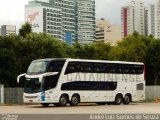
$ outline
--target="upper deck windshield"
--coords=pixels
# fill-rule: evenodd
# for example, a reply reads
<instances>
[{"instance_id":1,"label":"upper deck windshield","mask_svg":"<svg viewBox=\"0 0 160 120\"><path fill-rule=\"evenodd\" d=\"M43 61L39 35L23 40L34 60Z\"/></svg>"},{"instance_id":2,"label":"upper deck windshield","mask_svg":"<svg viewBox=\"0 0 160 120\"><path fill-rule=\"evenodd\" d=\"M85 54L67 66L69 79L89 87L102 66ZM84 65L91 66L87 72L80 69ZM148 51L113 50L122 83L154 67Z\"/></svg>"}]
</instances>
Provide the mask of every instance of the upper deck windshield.
<instances>
[{"instance_id":1,"label":"upper deck windshield","mask_svg":"<svg viewBox=\"0 0 160 120\"><path fill-rule=\"evenodd\" d=\"M43 60L39 61L33 61L30 65L27 72L28 75L34 75L41 74L47 72L59 72L57 73L61 72L63 66L65 62L65 60Z\"/></svg>"},{"instance_id":2,"label":"upper deck windshield","mask_svg":"<svg viewBox=\"0 0 160 120\"><path fill-rule=\"evenodd\" d=\"M28 69L27 74L40 74L46 72L48 64L49 64L49 61L33 61L30 65Z\"/></svg>"}]
</instances>

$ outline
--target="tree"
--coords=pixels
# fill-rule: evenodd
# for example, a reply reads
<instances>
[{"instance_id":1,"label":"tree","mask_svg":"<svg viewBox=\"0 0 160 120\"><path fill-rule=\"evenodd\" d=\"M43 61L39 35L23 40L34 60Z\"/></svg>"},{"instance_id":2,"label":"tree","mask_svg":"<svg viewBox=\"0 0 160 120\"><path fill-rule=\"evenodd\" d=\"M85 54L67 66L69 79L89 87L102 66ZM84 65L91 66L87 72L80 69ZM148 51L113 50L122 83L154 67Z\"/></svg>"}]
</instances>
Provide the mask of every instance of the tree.
<instances>
[{"instance_id":1,"label":"tree","mask_svg":"<svg viewBox=\"0 0 160 120\"><path fill-rule=\"evenodd\" d=\"M4 86L9 86L11 87L16 85L16 78L18 69L17 68L17 57L21 57L19 56L17 56L17 52L16 51L19 47L20 37L19 37L15 35L11 35L11 36L4 37L0 37L0 67L1 65L0 70L0 83L6 85Z\"/></svg>"},{"instance_id":2,"label":"tree","mask_svg":"<svg viewBox=\"0 0 160 120\"><path fill-rule=\"evenodd\" d=\"M160 40L155 40L150 44L148 53L146 57L146 61L147 73L147 80L148 78L147 83L149 85L155 85L160 84L160 77L159 79L160 75L160 68L159 70L160 66Z\"/></svg>"},{"instance_id":3,"label":"tree","mask_svg":"<svg viewBox=\"0 0 160 120\"><path fill-rule=\"evenodd\" d=\"M23 25L22 26L20 30L19 28L19 36L22 36L20 37L25 38L27 34L31 33L32 31L32 25L29 23L27 22Z\"/></svg>"},{"instance_id":4,"label":"tree","mask_svg":"<svg viewBox=\"0 0 160 120\"><path fill-rule=\"evenodd\" d=\"M78 43L75 43L73 47L74 52L74 56L75 58L84 59L92 59L105 60L109 59L108 56L109 52L111 48L110 44L100 43L93 44L89 45L82 45Z\"/></svg>"},{"instance_id":5,"label":"tree","mask_svg":"<svg viewBox=\"0 0 160 120\"><path fill-rule=\"evenodd\" d=\"M111 46L109 43L96 43L98 44L93 44L95 54L94 52L94 56L93 59L105 60L109 60L110 58L109 57L109 53L112 47Z\"/></svg>"},{"instance_id":6,"label":"tree","mask_svg":"<svg viewBox=\"0 0 160 120\"><path fill-rule=\"evenodd\" d=\"M68 45L65 43L59 40L58 40L51 36L45 33L31 33L26 36L27 41L22 41L21 44L22 48L18 50L20 51L19 56L21 56L19 60L19 63L21 63L21 69L20 71L21 73L26 72L29 65L31 61L36 59L53 58L61 58L68 57L67 55L67 51Z\"/></svg>"},{"instance_id":7,"label":"tree","mask_svg":"<svg viewBox=\"0 0 160 120\"><path fill-rule=\"evenodd\" d=\"M117 43L117 46L113 47L109 55L110 59L113 60L127 61L138 62L144 62L148 49L147 45L149 44L148 41L148 39L142 35L139 35L139 34L135 32L133 35L130 35L124 38L123 39L123 40Z\"/></svg>"}]
</instances>

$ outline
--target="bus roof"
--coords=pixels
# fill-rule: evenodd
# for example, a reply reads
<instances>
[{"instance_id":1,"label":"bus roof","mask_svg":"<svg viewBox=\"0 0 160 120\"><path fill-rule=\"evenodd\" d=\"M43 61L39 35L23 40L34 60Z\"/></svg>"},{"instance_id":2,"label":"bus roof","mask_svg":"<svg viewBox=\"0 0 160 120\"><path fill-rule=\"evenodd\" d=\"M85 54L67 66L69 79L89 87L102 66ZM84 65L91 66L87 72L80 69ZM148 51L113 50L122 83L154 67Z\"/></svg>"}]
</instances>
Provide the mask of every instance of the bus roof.
<instances>
[{"instance_id":1,"label":"bus roof","mask_svg":"<svg viewBox=\"0 0 160 120\"><path fill-rule=\"evenodd\" d=\"M144 63L138 62L132 62L120 61L116 61L102 60L91 60L83 59L79 59L65 58L45 58L47 59L43 59L33 60L36 61L53 61L51 60L62 61L66 60L69 61L76 61L89 62L94 62L107 63L116 63L129 64L133 64L144 65Z\"/></svg>"}]
</instances>

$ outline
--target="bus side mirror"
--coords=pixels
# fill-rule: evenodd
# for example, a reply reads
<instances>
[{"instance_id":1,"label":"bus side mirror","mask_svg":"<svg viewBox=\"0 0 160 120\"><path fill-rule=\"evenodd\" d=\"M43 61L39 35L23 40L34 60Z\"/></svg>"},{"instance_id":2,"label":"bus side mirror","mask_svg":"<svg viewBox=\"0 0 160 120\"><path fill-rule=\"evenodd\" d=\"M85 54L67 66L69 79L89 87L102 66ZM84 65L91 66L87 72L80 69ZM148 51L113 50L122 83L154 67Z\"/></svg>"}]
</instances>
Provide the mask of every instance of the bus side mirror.
<instances>
[{"instance_id":1,"label":"bus side mirror","mask_svg":"<svg viewBox=\"0 0 160 120\"><path fill-rule=\"evenodd\" d=\"M24 74L20 74L17 78L17 83L19 83L21 77L25 76L26 74L25 72Z\"/></svg>"}]
</instances>

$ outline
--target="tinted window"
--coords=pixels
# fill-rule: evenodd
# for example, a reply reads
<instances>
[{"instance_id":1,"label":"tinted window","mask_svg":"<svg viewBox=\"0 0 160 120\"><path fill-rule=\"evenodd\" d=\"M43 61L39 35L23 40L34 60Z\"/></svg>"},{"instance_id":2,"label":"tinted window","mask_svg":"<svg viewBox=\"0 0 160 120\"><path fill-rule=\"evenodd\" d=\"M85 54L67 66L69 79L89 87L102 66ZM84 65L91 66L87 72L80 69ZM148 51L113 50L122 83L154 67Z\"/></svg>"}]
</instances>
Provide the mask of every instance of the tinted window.
<instances>
[{"instance_id":1,"label":"tinted window","mask_svg":"<svg viewBox=\"0 0 160 120\"><path fill-rule=\"evenodd\" d=\"M73 82L70 82L62 84L61 89L62 90L106 90L111 91L116 89L117 87L117 82L103 82L89 81L77 81Z\"/></svg>"},{"instance_id":2,"label":"tinted window","mask_svg":"<svg viewBox=\"0 0 160 120\"><path fill-rule=\"evenodd\" d=\"M62 69L64 64L64 61L54 61L50 62L50 63L47 70L49 72L61 72Z\"/></svg>"},{"instance_id":3,"label":"tinted window","mask_svg":"<svg viewBox=\"0 0 160 120\"><path fill-rule=\"evenodd\" d=\"M48 90L56 87L58 81L59 75L59 74L55 75L49 76L44 77L42 85L42 90Z\"/></svg>"},{"instance_id":4,"label":"tinted window","mask_svg":"<svg viewBox=\"0 0 160 120\"><path fill-rule=\"evenodd\" d=\"M40 92L41 83L40 83L38 78L26 78L25 83L24 92L27 93L36 93Z\"/></svg>"},{"instance_id":5,"label":"tinted window","mask_svg":"<svg viewBox=\"0 0 160 120\"><path fill-rule=\"evenodd\" d=\"M137 85L137 90L144 90L144 84L142 83L138 84Z\"/></svg>"},{"instance_id":6,"label":"tinted window","mask_svg":"<svg viewBox=\"0 0 160 120\"><path fill-rule=\"evenodd\" d=\"M88 62L69 62L65 73L66 74L77 72L90 73L108 73L123 74L143 74L143 65L139 65L127 64L111 63L104 63Z\"/></svg>"}]
</instances>

